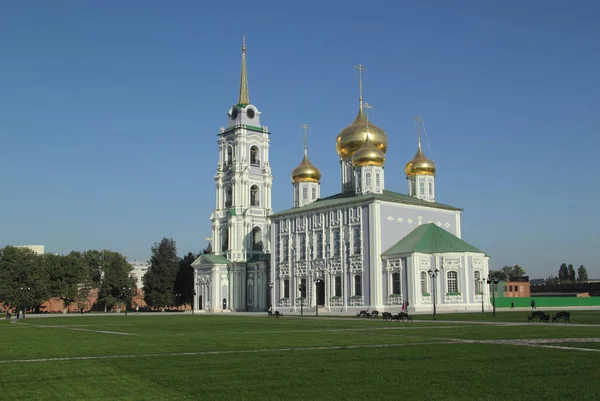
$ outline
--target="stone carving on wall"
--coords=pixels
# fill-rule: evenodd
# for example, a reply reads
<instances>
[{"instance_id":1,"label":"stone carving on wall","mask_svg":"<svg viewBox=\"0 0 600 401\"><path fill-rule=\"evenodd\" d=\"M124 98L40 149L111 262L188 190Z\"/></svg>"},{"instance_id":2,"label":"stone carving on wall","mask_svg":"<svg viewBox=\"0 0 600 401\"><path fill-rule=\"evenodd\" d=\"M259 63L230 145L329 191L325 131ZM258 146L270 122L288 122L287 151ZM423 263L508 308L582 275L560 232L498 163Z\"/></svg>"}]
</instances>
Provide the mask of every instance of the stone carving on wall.
<instances>
[{"instance_id":1,"label":"stone carving on wall","mask_svg":"<svg viewBox=\"0 0 600 401\"><path fill-rule=\"evenodd\" d=\"M402 223L404 220L400 217L399 217L395 220L399 223Z\"/></svg>"},{"instance_id":2,"label":"stone carving on wall","mask_svg":"<svg viewBox=\"0 0 600 401\"><path fill-rule=\"evenodd\" d=\"M407 222L409 225L413 223L413 219L412 218L408 218L407 221Z\"/></svg>"},{"instance_id":3,"label":"stone carving on wall","mask_svg":"<svg viewBox=\"0 0 600 401\"><path fill-rule=\"evenodd\" d=\"M400 259L389 259L387 260L386 261L385 268L384 270L388 272L399 271L402 269L402 263Z\"/></svg>"},{"instance_id":4,"label":"stone carving on wall","mask_svg":"<svg viewBox=\"0 0 600 401\"><path fill-rule=\"evenodd\" d=\"M323 225L322 223L323 219L323 215L322 214L320 215L314 215L312 216L313 224L313 229L321 229Z\"/></svg>"},{"instance_id":5,"label":"stone carving on wall","mask_svg":"<svg viewBox=\"0 0 600 401\"><path fill-rule=\"evenodd\" d=\"M402 305L403 301L403 296L401 295L388 295L387 298L387 305Z\"/></svg>"},{"instance_id":6,"label":"stone carving on wall","mask_svg":"<svg viewBox=\"0 0 600 401\"><path fill-rule=\"evenodd\" d=\"M297 261L295 267L295 276L300 277L306 277L307 272L307 268L306 261Z\"/></svg>"},{"instance_id":7,"label":"stone carving on wall","mask_svg":"<svg viewBox=\"0 0 600 401\"><path fill-rule=\"evenodd\" d=\"M460 258L444 258L443 263L443 267L446 269L460 269L461 265L460 260Z\"/></svg>"},{"instance_id":8,"label":"stone carving on wall","mask_svg":"<svg viewBox=\"0 0 600 401\"><path fill-rule=\"evenodd\" d=\"M447 230L451 225L450 223L446 222L444 225L444 226Z\"/></svg>"},{"instance_id":9,"label":"stone carving on wall","mask_svg":"<svg viewBox=\"0 0 600 401\"><path fill-rule=\"evenodd\" d=\"M210 285L211 283L211 278L209 274L204 274L206 275L199 275L198 278L198 283L202 285Z\"/></svg>"},{"instance_id":10,"label":"stone carving on wall","mask_svg":"<svg viewBox=\"0 0 600 401\"><path fill-rule=\"evenodd\" d=\"M334 259L329 259L328 264L329 265L327 270L332 274L341 274L342 269L341 268L341 260L338 258Z\"/></svg>"},{"instance_id":11,"label":"stone carving on wall","mask_svg":"<svg viewBox=\"0 0 600 401\"><path fill-rule=\"evenodd\" d=\"M356 209L350 209L351 214L350 215L350 222L353 223L359 223L361 220L361 213L362 209L360 207Z\"/></svg>"},{"instance_id":12,"label":"stone carving on wall","mask_svg":"<svg viewBox=\"0 0 600 401\"><path fill-rule=\"evenodd\" d=\"M430 262L430 257L421 257L419 263L421 271L422 270L429 270L431 265Z\"/></svg>"},{"instance_id":13,"label":"stone carving on wall","mask_svg":"<svg viewBox=\"0 0 600 401\"><path fill-rule=\"evenodd\" d=\"M473 268L476 269L482 269L483 267L483 261L480 259L474 259L473 262Z\"/></svg>"},{"instance_id":14,"label":"stone carving on wall","mask_svg":"<svg viewBox=\"0 0 600 401\"><path fill-rule=\"evenodd\" d=\"M357 273L362 272L363 270L362 256L358 255L359 256L351 256L350 259L350 272L354 274Z\"/></svg>"},{"instance_id":15,"label":"stone carving on wall","mask_svg":"<svg viewBox=\"0 0 600 401\"><path fill-rule=\"evenodd\" d=\"M284 234L289 233L289 221L280 221L280 233Z\"/></svg>"},{"instance_id":16,"label":"stone carving on wall","mask_svg":"<svg viewBox=\"0 0 600 401\"><path fill-rule=\"evenodd\" d=\"M335 226L339 226L340 222L340 216L337 212L330 212L330 226L337 227Z\"/></svg>"},{"instance_id":17,"label":"stone carving on wall","mask_svg":"<svg viewBox=\"0 0 600 401\"><path fill-rule=\"evenodd\" d=\"M290 267L288 263L286 262L282 262L284 263L280 263L279 268L279 273L278 277L281 278L289 278L290 276Z\"/></svg>"}]
</instances>

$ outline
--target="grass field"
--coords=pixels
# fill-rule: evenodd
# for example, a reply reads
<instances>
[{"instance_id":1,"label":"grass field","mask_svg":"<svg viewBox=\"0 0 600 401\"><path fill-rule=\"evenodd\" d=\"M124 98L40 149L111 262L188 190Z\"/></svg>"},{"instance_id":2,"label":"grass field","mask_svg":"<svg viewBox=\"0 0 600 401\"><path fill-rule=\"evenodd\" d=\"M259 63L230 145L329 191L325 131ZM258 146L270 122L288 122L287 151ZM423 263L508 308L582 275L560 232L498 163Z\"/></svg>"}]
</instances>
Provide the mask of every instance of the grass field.
<instances>
[{"instance_id":1,"label":"grass field","mask_svg":"<svg viewBox=\"0 0 600 401\"><path fill-rule=\"evenodd\" d=\"M430 316L420 316L410 323L387 322L352 318L302 317L268 318L260 316L204 315L124 315L32 318L17 323L0 320L0 400L378 400L593 400L600 390L600 311L573 311L574 324L525 323L527 312L499 312L495 320L488 314L441 314L437 322L430 321Z\"/></svg>"}]
</instances>

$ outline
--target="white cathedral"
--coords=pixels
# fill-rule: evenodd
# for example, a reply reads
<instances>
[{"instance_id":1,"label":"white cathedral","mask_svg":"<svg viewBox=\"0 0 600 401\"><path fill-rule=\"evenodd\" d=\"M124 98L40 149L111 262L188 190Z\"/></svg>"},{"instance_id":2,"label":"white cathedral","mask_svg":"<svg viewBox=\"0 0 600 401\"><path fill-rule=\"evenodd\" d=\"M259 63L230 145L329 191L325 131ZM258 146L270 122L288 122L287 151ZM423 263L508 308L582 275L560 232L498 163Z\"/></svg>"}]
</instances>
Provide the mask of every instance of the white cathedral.
<instances>
[{"instance_id":1,"label":"white cathedral","mask_svg":"<svg viewBox=\"0 0 600 401\"><path fill-rule=\"evenodd\" d=\"M385 190L385 163L388 141L384 131L369 121L363 112L362 79L358 114L353 122L338 134L335 144L341 166L341 193L321 198L320 187L321 171L310 162L305 145L303 161L292 171L293 208L274 213L271 204L272 170L269 162L270 132L260 122L261 112L249 101L245 44L242 49L242 62L239 99L228 111L228 126L220 130L218 142L219 155L216 176L216 205L210 219L212 223L212 253L203 254L194 263L194 310L217 312L279 310L283 312L328 312L333 314L354 313L365 309L396 312L405 307L410 312L431 312L435 306L440 311L467 311L490 307L485 280L488 276L489 255L461 239L461 209L436 202L435 183L436 165L423 154L419 135L417 154L406 164L405 173L408 184L408 195Z\"/></svg>"}]
</instances>

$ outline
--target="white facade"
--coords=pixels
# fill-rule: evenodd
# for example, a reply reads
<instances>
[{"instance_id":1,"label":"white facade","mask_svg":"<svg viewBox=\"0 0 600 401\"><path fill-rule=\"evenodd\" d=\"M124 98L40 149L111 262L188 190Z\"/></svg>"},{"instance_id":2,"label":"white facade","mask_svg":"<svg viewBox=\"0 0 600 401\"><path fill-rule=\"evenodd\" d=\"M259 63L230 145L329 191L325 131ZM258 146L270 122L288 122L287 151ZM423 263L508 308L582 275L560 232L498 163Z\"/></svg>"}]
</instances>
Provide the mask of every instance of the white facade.
<instances>
[{"instance_id":1,"label":"white facade","mask_svg":"<svg viewBox=\"0 0 600 401\"><path fill-rule=\"evenodd\" d=\"M133 269L132 273L135 278L136 282L136 287L139 289L143 289L143 278L148 270L149 266L149 261L140 261L136 260L129 262Z\"/></svg>"},{"instance_id":2,"label":"white facade","mask_svg":"<svg viewBox=\"0 0 600 401\"><path fill-rule=\"evenodd\" d=\"M26 248L31 250L35 252L35 253L39 255L43 255L45 252L45 246L43 245L19 245L14 247L19 248Z\"/></svg>"}]
</instances>

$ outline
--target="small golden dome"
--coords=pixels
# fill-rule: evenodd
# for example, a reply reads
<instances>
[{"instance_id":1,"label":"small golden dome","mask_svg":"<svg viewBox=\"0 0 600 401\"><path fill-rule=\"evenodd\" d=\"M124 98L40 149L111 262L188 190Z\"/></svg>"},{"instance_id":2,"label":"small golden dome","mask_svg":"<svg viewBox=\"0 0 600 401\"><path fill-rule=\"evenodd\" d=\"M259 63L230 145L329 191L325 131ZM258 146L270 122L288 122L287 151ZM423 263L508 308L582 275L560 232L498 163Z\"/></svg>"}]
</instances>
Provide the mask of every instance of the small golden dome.
<instances>
[{"instance_id":1,"label":"small golden dome","mask_svg":"<svg viewBox=\"0 0 600 401\"><path fill-rule=\"evenodd\" d=\"M419 138L418 150L414 158L406 164L405 168L405 172L407 177L418 175L435 175L436 171L436 167L434 162L430 160L424 155L421 146L421 142Z\"/></svg>"},{"instance_id":2,"label":"small golden dome","mask_svg":"<svg viewBox=\"0 0 600 401\"><path fill-rule=\"evenodd\" d=\"M385 153L375 146L372 141L369 135L361 148L352 155L352 162L354 167L373 165L376 166L383 166L385 159Z\"/></svg>"},{"instance_id":3,"label":"small golden dome","mask_svg":"<svg viewBox=\"0 0 600 401\"><path fill-rule=\"evenodd\" d=\"M339 156L343 159L347 159L360 149L365 142L367 134L375 146L384 153L387 151L388 141L386 134L382 129L367 121L361 107L353 123L342 130L338 135L336 141L336 149Z\"/></svg>"},{"instance_id":4,"label":"small golden dome","mask_svg":"<svg viewBox=\"0 0 600 401\"><path fill-rule=\"evenodd\" d=\"M304 156L302 161L292 172L291 178L293 183L300 182L320 182L321 174L320 170L309 161L306 148L305 147Z\"/></svg>"}]
</instances>

